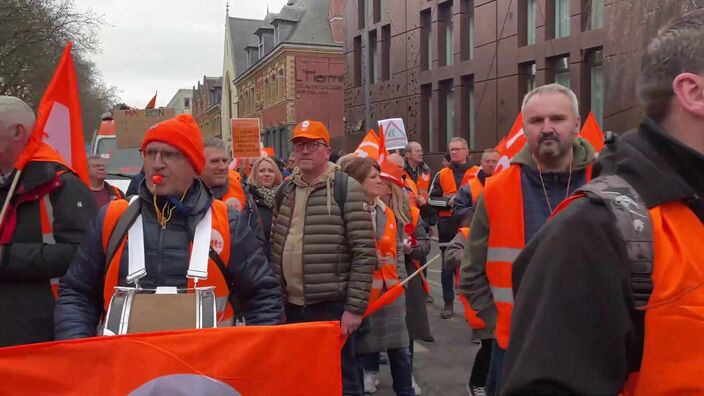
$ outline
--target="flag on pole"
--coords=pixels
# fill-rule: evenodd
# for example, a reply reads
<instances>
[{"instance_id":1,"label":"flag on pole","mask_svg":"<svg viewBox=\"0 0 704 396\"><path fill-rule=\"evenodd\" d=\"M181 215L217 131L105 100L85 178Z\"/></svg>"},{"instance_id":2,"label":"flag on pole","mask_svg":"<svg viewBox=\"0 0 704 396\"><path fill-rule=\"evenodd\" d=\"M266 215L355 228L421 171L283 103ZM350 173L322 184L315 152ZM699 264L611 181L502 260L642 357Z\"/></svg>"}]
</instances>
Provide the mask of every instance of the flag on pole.
<instances>
[{"instance_id":1,"label":"flag on pole","mask_svg":"<svg viewBox=\"0 0 704 396\"><path fill-rule=\"evenodd\" d=\"M0 377L2 381L2 394L52 395L152 395L192 394L197 395L281 395L324 396L341 394L341 343L339 322L316 322L292 325L227 327L212 329L146 333L35 344L0 349Z\"/></svg>"},{"instance_id":2,"label":"flag on pole","mask_svg":"<svg viewBox=\"0 0 704 396\"><path fill-rule=\"evenodd\" d=\"M592 145L596 152L600 152L603 147L604 136L603 132L595 118L593 112L590 112L584 124L580 133L581 137L587 140Z\"/></svg>"},{"instance_id":3,"label":"flag on pole","mask_svg":"<svg viewBox=\"0 0 704 396\"><path fill-rule=\"evenodd\" d=\"M366 157L368 156L375 159L378 159L379 153L379 138L375 131L370 129L365 137L354 152L355 156L360 157Z\"/></svg>"},{"instance_id":4,"label":"flag on pole","mask_svg":"<svg viewBox=\"0 0 704 396\"><path fill-rule=\"evenodd\" d=\"M27 145L15 164L15 168L20 171L36 155L41 152L46 152L48 148L41 148L45 143L52 147L78 175L84 183L89 184L88 170L80 107L78 84L74 64L71 53L73 43L69 42L65 48L54 75L45 92L40 102L36 121Z\"/></svg>"},{"instance_id":5,"label":"flag on pole","mask_svg":"<svg viewBox=\"0 0 704 396\"><path fill-rule=\"evenodd\" d=\"M526 142L526 138L523 129L523 120L522 113L519 113L514 122L509 132L499 143L495 148L499 152L501 156L495 171L496 173L510 166L511 159L522 149Z\"/></svg>"},{"instance_id":6,"label":"flag on pole","mask_svg":"<svg viewBox=\"0 0 704 396\"><path fill-rule=\"evenodd\" d=\"M148 109L154 109L156 105L156 100L158 91L157 90L155 94L153 97L148 103L145 108L145 110Z\"/></svg>"}]
</instances>

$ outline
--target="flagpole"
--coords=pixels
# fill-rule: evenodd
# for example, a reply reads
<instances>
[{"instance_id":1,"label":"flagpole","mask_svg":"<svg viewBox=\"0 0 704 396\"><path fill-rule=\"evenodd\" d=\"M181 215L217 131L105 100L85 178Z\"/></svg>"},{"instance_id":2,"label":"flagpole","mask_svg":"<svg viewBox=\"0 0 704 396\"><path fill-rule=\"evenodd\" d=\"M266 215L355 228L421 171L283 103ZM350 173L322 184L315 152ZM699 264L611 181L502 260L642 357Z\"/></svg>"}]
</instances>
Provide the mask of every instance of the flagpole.
<instances>
[{"instance_id":1,"label":"flagpole","mask_svg":"<svg viewBox=\"0 0 704 396\"><path fill-rule=\"evenodd\" d=\"M412 274L406 277L406 279L400 283L401 286L405 286L408 282L418 275L427 267L433 262L431 260L424 265L418 269Z\"/></svg>"},{"instance_id":2,"label":"flagpole","mask_svg":"<svg viewBox=\"0 0 704 396\"><path fill-rule=\"evenodd\" d=\"M17 170L14 177L6 198L4 203L0 212L0 225L4 225L4 219L9 206L10 201L14 193L16 188L22 172L21 170Z\"/></svg>"}]
</instances>

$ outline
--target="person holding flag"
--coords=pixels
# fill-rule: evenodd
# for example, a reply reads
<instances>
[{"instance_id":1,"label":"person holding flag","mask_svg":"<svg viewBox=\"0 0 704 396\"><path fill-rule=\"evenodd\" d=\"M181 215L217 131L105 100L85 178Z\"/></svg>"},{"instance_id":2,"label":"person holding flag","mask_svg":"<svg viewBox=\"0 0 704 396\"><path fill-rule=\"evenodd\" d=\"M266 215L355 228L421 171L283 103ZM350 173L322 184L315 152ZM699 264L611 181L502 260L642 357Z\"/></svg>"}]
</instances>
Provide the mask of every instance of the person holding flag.
<instances>
[{"instance_id":1,"label":"person holding flag","mask_svg":"<svg viewBox=\"0 0 704 396\"><path fill-rule=\"evenodd\" d=\"M61 156L45 142L37 141L38 145L34 148L27 146L35 130L42 134L44 125L35 125L35 115L28 105L16 97L0 96L0 203L3 209L0 218L0 314L4 318L0 323L0 347L54 340L53 317L55 298L51 288L66 271L97 210L91 192Z\"/></svg>"},{"instance_id":2,"label":"person holding flag","mask_svg":"<svg viewBox=\"0 0 704 396\"><path fill-rule=\"evenodd\" d=\"M411 222L409 210L403 208L406 195L401 189L403 185L402 168L390 162L387 154L381 164L369 157L357 157L344 168L345 172L360 183L366 191L366 201L371 210L379 263L375 270L370 301L374 301L406 278L404 253L412 253L413 248L408 237L403 239L403 226ZM387 352L393 380L393 387L397 395L406 396L416 395L412 386L412 364L409 346L409 336L405 322L406 308L405 295L401 294L394 300L366 318L362 326L363 330L357 348L361 364L364 370L364 393L375 393L380 362L379 352ZM382 202L381 197L387 198L387 202Z\"/></svg>"},{"instance_id":3,"label":"person holding flag","mask_svg":"<svg viewBox=\"0 0 704 396\"><path fill-rule=\"evenodd\" d=\"M594 150L587 140L579 137L580 123L578 100L570 89L558 84L549 84L534 89L526 95L522 103L523 125L527 143L512 160L510 166L488 179L474 211L469 238L460 271L460 291L465 294L472 308L496 337L492 352L487 389L489 395L499 394L501 381L500 374L506 349L509 343L512 310L513 306L512 265L525 246L537 233L557 206L578 188L590 181Z\"/></svg>"}]
</instances>

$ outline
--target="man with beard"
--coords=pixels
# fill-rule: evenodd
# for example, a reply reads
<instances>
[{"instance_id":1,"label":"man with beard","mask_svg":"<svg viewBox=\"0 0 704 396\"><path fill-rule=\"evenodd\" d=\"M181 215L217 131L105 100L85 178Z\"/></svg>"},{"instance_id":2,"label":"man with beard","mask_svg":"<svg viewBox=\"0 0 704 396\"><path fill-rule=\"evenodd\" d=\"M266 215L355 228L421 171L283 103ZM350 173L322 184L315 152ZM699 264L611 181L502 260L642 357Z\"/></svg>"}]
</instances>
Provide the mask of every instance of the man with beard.
<instances>
[{"instance_id":1,"label":"man with beard","mask_svg":"<svg viewBox=\"0 0 704 396\"><path fill-rule=\"evenodd\" d=\"M471 231L461 268L460 291L467 296L472 308L485 323L495 339L486 390L489 395L497 394L501 383L499 376L502 368L504 355L509 342L509 332L513 305L512 264L514 260L547 220L554 209L575 190L589 181L595 151L586 140L578 137L580 122L577 98L571 90L556 83L536 88L525 96L522 107L527 144L513 159L509 168L486 180L485 188L479 198L471 225Z\"/></svg>"}]
</instances>

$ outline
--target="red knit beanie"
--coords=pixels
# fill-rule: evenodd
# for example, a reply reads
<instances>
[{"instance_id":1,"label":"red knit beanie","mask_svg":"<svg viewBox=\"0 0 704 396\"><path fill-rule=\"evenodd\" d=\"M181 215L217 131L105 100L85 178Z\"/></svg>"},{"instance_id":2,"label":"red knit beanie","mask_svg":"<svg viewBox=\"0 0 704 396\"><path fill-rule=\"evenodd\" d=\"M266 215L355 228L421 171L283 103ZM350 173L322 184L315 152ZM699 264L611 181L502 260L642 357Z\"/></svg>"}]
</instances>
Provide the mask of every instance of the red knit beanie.
<instances>
[{"instance_id":1,"label":"red knit beanie","mask_svg":"<svg viewBox=\"0 0 704 396\"><path fill-rule=\"evenodd\" d=\"M198 174L202 173L205 164L204 147L204 143L201 130L200 129L192 116L187 114L182 114L157 124L148 129L141 146L142 151L150 142L157 141L168 144L178 149L191 163Z\"/></svg>"}]
</instances>

